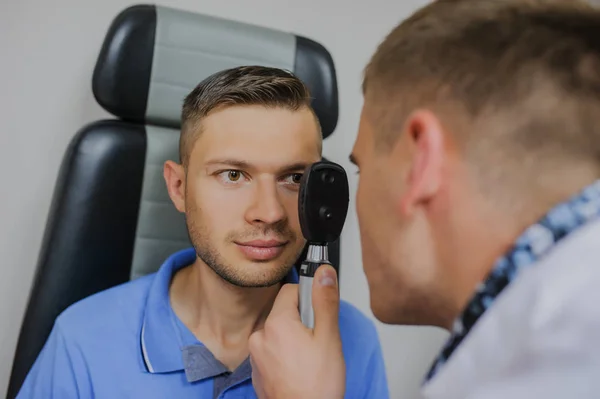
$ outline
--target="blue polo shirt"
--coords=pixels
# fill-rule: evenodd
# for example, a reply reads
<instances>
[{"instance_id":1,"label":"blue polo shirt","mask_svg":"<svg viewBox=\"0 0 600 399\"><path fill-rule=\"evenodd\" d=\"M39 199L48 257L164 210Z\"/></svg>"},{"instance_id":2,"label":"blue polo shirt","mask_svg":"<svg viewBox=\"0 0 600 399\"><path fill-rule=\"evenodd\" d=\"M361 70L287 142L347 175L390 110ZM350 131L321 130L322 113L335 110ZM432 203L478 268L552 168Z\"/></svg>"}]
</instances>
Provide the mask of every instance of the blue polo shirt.
<instances>
[{"instance_id":1,"label":"blue polo shirt","mask_svg":"<svg viewBox=\"0 0 600 399\"><path fill-rule=\"evenodd\" d=\"M248 359L232 372L226 369L178 318L171 308L168 293L171 278L177 270L194 262L197 256L192 248L174 254L162 265L158 272L115 287L89 297L69 307L57 318L51 334L26 379L18 397L23 399L118 398L190 398L199 399L224 398L256 398L251 379L251 367ZM374 324L349 303L341 301L339 319L346 366L346 398L388 398L389 394L380 344ZM295 269L288 278L297 283Z\"/></svg>"}]
</instances>

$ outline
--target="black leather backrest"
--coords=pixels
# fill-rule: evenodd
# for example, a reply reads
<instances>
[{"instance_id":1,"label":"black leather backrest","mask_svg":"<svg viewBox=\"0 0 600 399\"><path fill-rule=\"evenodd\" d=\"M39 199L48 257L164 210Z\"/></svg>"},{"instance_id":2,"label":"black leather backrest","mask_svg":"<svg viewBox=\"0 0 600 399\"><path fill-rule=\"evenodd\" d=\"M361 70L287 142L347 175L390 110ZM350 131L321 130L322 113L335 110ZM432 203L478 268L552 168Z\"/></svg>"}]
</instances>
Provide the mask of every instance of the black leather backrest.
<instances>
[{"instance_id":1,"label":"black leather backrest","mask_svg":"<svg viewBox=\"0 0 600 399\"><path fill-rule=\"evenodd\" d=\"M115 120L96 122L81 129L74 137L64 156L55 189L40 253L36 272L18 341L8 391L8 398L14 398L26 375L44 344L58 315L70 305L88 296L129 280L133 246L135 237L146 146L146 138L143 126Z\"/></svg>"},{"instance_id":2,"label":"black leather backrest","mask_svg":"<svg viewBox=\"0 0 600 399\"><path fill-rule=\"evenodd\" d=\"M110 27L100 52L93 79L93 90L99 104L115 116L141 124L154 124L180 128L179 114L183 97L202 79L223 69L243 65L259 64L287 69L293 72L307 84L313 97L313 106L322 126L324 137L328 137L335 129L338 119L338 92L335 66L330 54L322 45L308 38L290 33L199 14L191 13L160 6L138 5L126 9L116 17Z\"/></svg>"},{"instance_id":3,"label":"black leather backrest","mask_svg":"<svg viewBox=\"0 0 600 399\"><path fill-rule=\"evenodd\" d=\"M179 112L184 95L201 80L220 69L246 64L264 64L289 69L302 78L312 91L314 104L326 138L334 131L338 116L337 82L333 61L325 48L312 40L288 33L153 5L136 5L121 12L110 26L99 54L92 81L93 93L99 104L115 116L116 120L96 121L82 128L73 138L64 156L57 181L34 280L19 338L7 397L15 397L26 375L46 340L57 316L71 304L100 291L128 281L137 275L153 271L175 247L188 244L182 237L185 232L181 217L165 199L156 169L165 158L171 159L178 140ZM330 247L330 257L335 266L339 264L339 241ZM148 269L133 271L132 265L146 264L149 258L154 262ZM164 202L157 207L156 195Z\"/></svg>"}]
</instances>

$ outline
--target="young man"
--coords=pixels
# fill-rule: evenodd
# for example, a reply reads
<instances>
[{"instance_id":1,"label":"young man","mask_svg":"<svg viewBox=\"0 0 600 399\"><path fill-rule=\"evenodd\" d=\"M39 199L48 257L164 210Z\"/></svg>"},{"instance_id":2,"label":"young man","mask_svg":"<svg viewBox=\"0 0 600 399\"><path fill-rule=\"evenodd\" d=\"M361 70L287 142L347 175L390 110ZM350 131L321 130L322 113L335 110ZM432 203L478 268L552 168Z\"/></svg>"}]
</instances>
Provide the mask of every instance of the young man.
<instances>
[{"instance_id":1,"label":"young man","mask_svg":"<svg viewBox=\"0 0 600 399\"><path fill-rule=\"evenodd\" d=\"M157 273L105 291L77 303L60 315L48 341L24 383L19 398L207 398L254 398L247 339L254 330L261 329L282 284L298 282L294 266L305 244L299 224L297 209L299 182L305 167L321 159L322 138L318 121L310 105L310 93L301 81L285 71L263 67L240 67L218 73L201 82L186 98L183 106L180 151L181 164L169 160L164 166L164 176L169 194L176 208L185 215L193 248L175 254L166 261ZM346 377L347 398L384 398L388 396L382 354L374 325L350 304L342 303L338 315L343 337L339 344L347 362ZM297 378L302 379L303 369L297 368Z\"/></svg>"},{"instance_id":2,"label":"young man","mask_svg":"<svg viewBox=\"0 0 600 399\"><path fill-rule=\"evenodd\" d=\"M391 324L440 326L452 334L428 373L422 392L424 398L457 399L600 398L600 144L600 11L578 0L439 0L418 11L389 34L366 67L364 86L365 103L352 157L361 170L357 199L364 269L370 285L371 308L378 319ZM270 328L256 333L249 339L257 390L267 398L342 397L345 388L338 325L334 316L338 295L332 285L314 286L314 295L332 306L314 308L323 324L316 324L314 333L303 328L293 311L297 294L292 286L283 288L274 306L279 310L266 319ZM302 385L312 388L300 394L290 365L291 359L308 366ZM325 266L319 268L315 281L325 276L335 278L334 270Z\"/></svg>"}]
</instances>

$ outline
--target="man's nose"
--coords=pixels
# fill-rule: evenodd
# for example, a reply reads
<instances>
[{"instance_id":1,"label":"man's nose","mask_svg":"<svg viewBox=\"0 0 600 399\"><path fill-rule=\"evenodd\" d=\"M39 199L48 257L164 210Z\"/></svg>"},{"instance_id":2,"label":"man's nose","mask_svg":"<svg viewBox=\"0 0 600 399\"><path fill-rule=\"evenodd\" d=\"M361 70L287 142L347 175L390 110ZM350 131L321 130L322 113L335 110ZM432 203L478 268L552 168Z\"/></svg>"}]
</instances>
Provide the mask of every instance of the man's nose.
<instances>
[{"instance_id":1,"label":"man's nose","mask_svg":"<svg viewBox=\"0 0 600 399\"><path fill-rule=\"evenodd\" d=\"M257 223L274 224L285 219L286 216L285 209L281 201L278 184L276 182L266 181L259 181L255 187L253 201L246 214L247 221L250 223Z\"/></svg>"}]
</instances>

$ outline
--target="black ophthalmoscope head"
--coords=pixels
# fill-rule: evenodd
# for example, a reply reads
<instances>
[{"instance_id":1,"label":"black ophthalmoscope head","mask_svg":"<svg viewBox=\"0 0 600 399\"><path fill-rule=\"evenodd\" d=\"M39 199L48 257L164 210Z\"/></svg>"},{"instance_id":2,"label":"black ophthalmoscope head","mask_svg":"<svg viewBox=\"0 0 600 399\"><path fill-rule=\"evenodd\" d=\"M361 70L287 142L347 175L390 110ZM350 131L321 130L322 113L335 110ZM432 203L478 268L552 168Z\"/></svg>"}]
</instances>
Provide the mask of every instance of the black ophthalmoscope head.
<instances>
[{"instance_id":1,"label":"black ophthalmoscope head","mask_svg":"<svg viewBox=\"0 0 600 399\"><path fill-rule=\"evenodd\" d=\"M309 166L303 175L300 185L298 206L301 229L304 237L309 245L317 245L324 246L337 240L341 234L347 214L349 203L349 188L347 175L343 167L335 163L323 160Z\"/></svg>"}]
</instances>

